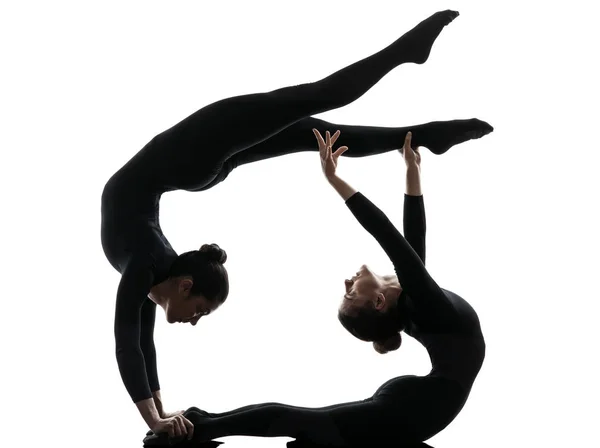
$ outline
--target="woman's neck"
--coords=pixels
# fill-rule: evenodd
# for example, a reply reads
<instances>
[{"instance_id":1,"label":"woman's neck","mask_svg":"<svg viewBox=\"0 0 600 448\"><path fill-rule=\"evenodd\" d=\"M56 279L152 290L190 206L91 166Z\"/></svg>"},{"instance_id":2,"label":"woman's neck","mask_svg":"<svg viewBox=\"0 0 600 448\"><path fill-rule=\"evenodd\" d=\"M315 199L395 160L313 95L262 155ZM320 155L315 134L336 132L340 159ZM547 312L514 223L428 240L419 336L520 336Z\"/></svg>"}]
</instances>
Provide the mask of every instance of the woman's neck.
<instances>
[{"instance_id":1,"label":"woman's neck","mask_svg":"<svg viewBox=\"0 0 600 448\"><path fill-rule=\"evenodd\" d=\"M165 303L168 297L168 291L170 287L169 279L168 279L152 287L148 295L148 296L153 302L162 307Z\"/></svg>"},{"instance_id":2,"label":"woman's neck","mask_svg":"<svg viewBox=\"0 0 600 448\"><path fill-rule=\"evenodd\" d=\"M390 288L397 288L401 290L402 290L402 288L398 279L396 275L386 275L381 277L382 282L385 287Z\"/></svg>"},{"instance_id":3,"label":"woman's neck","mask_svg":"<svg viewBox=\"0 0 600 448\"><path fill-rule=\"evenodd\" d=\"M397 276L393 275L387 275L380 277L382 288L385 292L388 299L397 300L400 296L402 292L402 288L398 280Z\"/></svg>"}]
</instances>

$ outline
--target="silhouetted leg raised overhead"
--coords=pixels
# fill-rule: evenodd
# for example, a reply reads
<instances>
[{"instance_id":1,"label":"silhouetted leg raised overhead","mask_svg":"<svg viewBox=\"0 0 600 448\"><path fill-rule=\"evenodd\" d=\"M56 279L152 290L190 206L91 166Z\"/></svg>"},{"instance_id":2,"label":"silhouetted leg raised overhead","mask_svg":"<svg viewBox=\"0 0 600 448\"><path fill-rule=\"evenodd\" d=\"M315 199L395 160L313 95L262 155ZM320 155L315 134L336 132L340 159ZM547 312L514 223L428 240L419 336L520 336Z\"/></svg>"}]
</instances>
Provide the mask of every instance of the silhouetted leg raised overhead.
<instances>
[{"instance_id":1,"label":"silhouetted leg raised overhead","mask_svg":"<svg viewBox=\"0 0 600 448\"><path fill-rule=\"evenodd\" d=\"M444 27L457 17L457 12L448 10L435 13L387 47L316 82L281 88L273 91L232 97L211 104L199 110L163 133L159 134L153 143L154 152L168 151L170 158L178 164L171 181L170 174L166 173L167 182L175 188L196 191L208 188L225 162L237 154L249 150L254 152L255 156L246 158L258 160L283 154L316 147L314 140L309 146L304 140L289 141L275 152L254 147L296 123L311 116L348 105L362 96L390 71L404 63L423 63L429 57L433 43ZM425 125L421 143L418 131L414 130L413 142L420 143L437 153L443 152L458 141L468 139L461 135L468 131L485 132L485 124L471 122L465 125L443 126ZM392 138L385 142L386 149L379 148L375 151L384 152L389 145L400 146L406 130L395 130ZM362 133L370 141L373 132L364 127L354 135ZM427 136L439 127L439 137ZM310 131L304 122L297 128ZM248 163L241 154L238 163ZM265 145L275 147L273 141ZM307 132L309 138L314 138L311 132Z\"/></svg>"}]
</instances>

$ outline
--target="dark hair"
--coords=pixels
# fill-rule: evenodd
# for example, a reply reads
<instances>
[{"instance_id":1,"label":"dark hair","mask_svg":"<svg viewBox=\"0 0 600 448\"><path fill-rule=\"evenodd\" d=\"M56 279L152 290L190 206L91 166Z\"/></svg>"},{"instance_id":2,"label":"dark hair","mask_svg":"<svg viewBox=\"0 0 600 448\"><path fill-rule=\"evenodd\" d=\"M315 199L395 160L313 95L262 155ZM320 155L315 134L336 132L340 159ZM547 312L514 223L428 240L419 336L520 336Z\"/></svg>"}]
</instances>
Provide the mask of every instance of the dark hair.
<instances>
[{"instance_id":1,"label":"dark hair","mask_svg":"<svg viewBox=\"0 0 600 448\"><path fill-rule=\"evenodd\" d=\"M374 341L373 344L374 349L379 353L382 354L388 353L390 351L396 350L400 347L402 342L402 338L400 332L398 332L384 341Z\"/></svg>"},{"instance_id":2,"label":"dark hair","mask_svg":"<svg viewBox=\"0 0 600 448\"><path fill-rule=\"evenodd\" d=\"M384 349L383 353L399 348L401 341L400 333L406 326L405 300L406 296L402 292L397 302L384 311L378 311L372 302L369 302L364 306L358 309L356 313L351 315L338 311L338 319L344 328L357 338L363 341L376 343L380 348Z\"/></svg>"},{"instance_id":3,"label":"dark hair","mask_svg":"<svg viewBox=\"0 0 600 448\"><path fill-rule=\"evenodd\" d=\"M204 244L200 249L180 254L170 268L169 276L172 277L188 275L193 278L193 285L191 289L191 295L203 295L207 300L221 304L226 300L229 292L229 287L228 274L224 264L228 258L226 252L217 245L213 244Z\"/></svg>"}]
</instances>

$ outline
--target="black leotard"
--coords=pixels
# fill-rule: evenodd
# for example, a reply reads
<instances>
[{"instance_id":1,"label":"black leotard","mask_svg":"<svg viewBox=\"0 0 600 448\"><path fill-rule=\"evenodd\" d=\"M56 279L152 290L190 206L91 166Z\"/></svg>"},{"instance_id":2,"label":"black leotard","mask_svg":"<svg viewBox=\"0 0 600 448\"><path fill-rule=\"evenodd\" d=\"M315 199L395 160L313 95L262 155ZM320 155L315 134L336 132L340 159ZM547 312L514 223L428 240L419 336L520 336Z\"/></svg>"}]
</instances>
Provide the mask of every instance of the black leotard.
<instances>
[{"instance_id":1,"label":"black leotard","mask_svg":"<svg viewBox=\"0 0 600 448\"><path fill-rule=\"evenodd\" d=\"M425 346L431 358L432 371L426 376L405 375L394 378L379 387L373 396L361 401L339 404L321 408L306 408L274 403L252 405L228 412L211 414L192 411L187 416L198 428L194 437L199 442L231 435L241 435L275 437L286 436L316 444L343 446L396 446L403 443L422 442L432 437L450 424L465 404L485 356L485 343L477 315L471 306L459 296L438 286L424 266L426 225L423 197L405 195L404 210L404 238L380 209L359 192L348 199L346 204L360 223L377 240L392 262L408 303L410 319L406 332Z\"/></svg>"},{"instance_id":2,"label":"black leotard","mask_svg":"<svg viewBox=\"0 0 600 448\"><path fill-rule=\"evenodd\" d=\"M377 240L392 262L406 298L411 317L405 332L421 343L428 351L433 366L429 375L451 379L459 383L465 391L469 391L481 367L485 354L485 344L477 314L465 300L453 292L440 288L425 268L425 237L426 225L423 196L405 196L404 209L404 226L405 238L400 234L384 213L359 192L347 200L347 205L357 219L370 234Z\"/></svg>"},{"instance_id":3,"label":"black leotard","mask_svg":"<svg viewBox=\"0 0 600 448\"><path fill-rule=\"evenodd\" d=\"M122 379L134 402L149 398L159 388L153 334L156 305L147 298L151 287L168 278L169 269L177 255L162 232L159 222L159 200L165 192L176 190L199 191L208 189L220 182L238 165L301 151L316 151L317 146L311 131L313 127L342 132L340 143L352 148L345 155L355 157L378 154L399 148L408 130L413 132L412 142L416 146L422 145L439 155L454 145L489 133L493 129L486 123L475 119L437 122L402 128L385 128L337 125L310 117L349 104L359 98L396 66L409 62L425 62L437 35L457 14L451 11L443 11L433 15L386 48L319 81L280 89L269 92L227 98L204 107L171 128L155 137L108 181L102 195L102 244L108 260L122 275L117 294L115 320L116 355Z\"/></svg>"}]
</instances>

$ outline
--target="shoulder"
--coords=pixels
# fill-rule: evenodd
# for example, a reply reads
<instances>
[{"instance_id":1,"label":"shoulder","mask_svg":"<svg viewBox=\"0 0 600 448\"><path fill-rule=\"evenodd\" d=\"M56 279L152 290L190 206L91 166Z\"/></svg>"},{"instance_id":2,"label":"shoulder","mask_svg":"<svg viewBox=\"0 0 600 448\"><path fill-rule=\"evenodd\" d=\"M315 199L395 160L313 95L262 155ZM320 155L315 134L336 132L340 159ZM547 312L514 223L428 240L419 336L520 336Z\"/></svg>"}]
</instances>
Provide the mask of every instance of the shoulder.
<instances>
[{"instance_id":1,"label":"shoulder","mask_svg":"<svg viewBox=\"0 0 600 448\"><path fill-rule=\"evenodd\" d=\"M156 267L157 263L157 257L152 251L146 250L148 251L140 251L130 254L129 258L125 266L124 273L139 273L147 271L154 271Z\"/></svg>"},{"instance_id":2,"label":"shoulder","mask_svg":"<svg viewBox=\"0 0 600 448\"><path fill-rule=\"evenodd\" d=\"M126 297L128 301L136 299L141 303L147 296L154 282L156 267L156 262L152 254L132 254L126 264L122 272L121 280L119 284L118 295L119 299Z\"/></svg>"}]
</instances>

